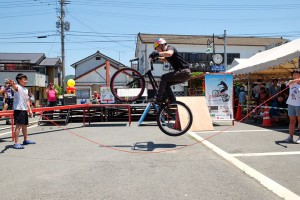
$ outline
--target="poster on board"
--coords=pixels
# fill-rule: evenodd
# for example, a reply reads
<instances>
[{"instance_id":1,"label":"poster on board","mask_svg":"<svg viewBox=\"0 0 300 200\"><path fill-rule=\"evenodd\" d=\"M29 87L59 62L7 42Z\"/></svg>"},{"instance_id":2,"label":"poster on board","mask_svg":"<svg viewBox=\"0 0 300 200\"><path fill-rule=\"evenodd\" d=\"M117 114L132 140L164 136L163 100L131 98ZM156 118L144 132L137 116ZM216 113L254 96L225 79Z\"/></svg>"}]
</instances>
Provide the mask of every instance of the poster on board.
<instances>
[{"instance_id":1,"label":"poster on board","mask_svg":"<svg viewBox=\"0 0 300 200\"><path fill-rule=\"evenodd\" d=\"M107 104L108 103L115 103L115 98L112 93L110 87L105 86L101 86L100 89L101 103Z\"/></svg>"},{"instance_id":2,"label":"poster on board","mask_svg":"<svg viewBox=\"0 0 300 200\"><path fill-rule=\"evenodd\" d=\"M210 115L213 121L214 120L233 120L234 115L233 112L233 75L231 74L206 74L205 77L205 95L207 102L209 110Z\"/></svg>"}]
</instances>

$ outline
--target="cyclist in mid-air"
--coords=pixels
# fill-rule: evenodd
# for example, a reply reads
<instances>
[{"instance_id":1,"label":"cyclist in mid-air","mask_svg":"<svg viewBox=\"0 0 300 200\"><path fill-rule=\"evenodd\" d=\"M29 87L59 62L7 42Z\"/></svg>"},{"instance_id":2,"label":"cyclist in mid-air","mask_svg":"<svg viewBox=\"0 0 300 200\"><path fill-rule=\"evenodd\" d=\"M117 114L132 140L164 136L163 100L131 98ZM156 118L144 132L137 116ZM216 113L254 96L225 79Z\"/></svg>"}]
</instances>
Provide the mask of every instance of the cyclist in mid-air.
<instances>
[{"instance_id":1,"label":"cyclist in mid-air","mask_svg":"<svg viewBox=\"0 0 300 200\"><path fill-rule=\"evenodd\" d=\"M151 62L152 62L158 59L164 62L169 62L173 68L175 70L174 71L167 73L166 73L162 75L160 85L159 83L158 93L156 97L151 100L157 102L162 102L167 98L171 101L176 101L175 95L172 91L170 86L174 85L188 81L191 77L191 72L189 68L189 64L181 57L175 47L168 45L166 41L162 38L157 38L154 44L154 48L155 50L151 53L149 57Z\"/></svg>"},{"instance_id":2,"label":"cyclist in mid-air","mask_svg":"<svg viewBox=\"0 0 300 200\"><path fill-rule=\"evenodd\" d=\"M224 81L219 81L221 82L217 85L218 86L216 87L221 86L220 93L223 93L228 90L228 86L227 85Z\"/></svg>"}]
</instances>

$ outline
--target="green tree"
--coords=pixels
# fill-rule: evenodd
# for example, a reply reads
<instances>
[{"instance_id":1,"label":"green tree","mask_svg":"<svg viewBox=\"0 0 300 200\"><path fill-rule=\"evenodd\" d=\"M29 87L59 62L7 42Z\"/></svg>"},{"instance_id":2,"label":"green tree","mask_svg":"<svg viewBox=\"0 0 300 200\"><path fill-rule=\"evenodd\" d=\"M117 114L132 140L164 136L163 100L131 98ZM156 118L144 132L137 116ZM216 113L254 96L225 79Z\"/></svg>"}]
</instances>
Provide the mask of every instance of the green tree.
<instances>
[{"instance_id":1,"label":"green tree","mask_svg":"<svg viewBox=\"0 0 300 200\"><path fill-rule=\"evenodd\" d=\"M56 96L57 99L59 99L59 97L62 93L63 90L62 87L61 87L56 84L55 83L54 87L58 92Z\"/></svg>"}]
</instances>

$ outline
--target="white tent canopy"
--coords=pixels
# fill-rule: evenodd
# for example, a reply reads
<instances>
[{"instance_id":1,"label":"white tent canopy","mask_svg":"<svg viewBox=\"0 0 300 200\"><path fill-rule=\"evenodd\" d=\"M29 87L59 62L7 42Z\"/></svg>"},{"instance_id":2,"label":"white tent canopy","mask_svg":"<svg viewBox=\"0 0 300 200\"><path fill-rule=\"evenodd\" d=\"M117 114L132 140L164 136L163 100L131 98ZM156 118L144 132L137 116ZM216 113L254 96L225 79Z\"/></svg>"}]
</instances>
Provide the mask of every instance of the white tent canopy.
<instances>
[{"instance_id":1,"label":"white tent canopy","mask_svg":"<svg viewBox=\"0 0 300 200\"><path fill-rule=\"evenodd\" d=\"M246 58L235 58L230 66L228 66L228 70L234 67L234 66L238 66L236 65L241 64L247 62L248 59Z\"/></svg>"},{"instance_id":2,"label":"white tent canopy","mask_svg":"<svg viewBox=\"0 0 300 200\"><path fill-rule=\"evenodd\" d=\"M292 70L299 67L300 45L300 39L297 39L282 45L256 54L248 59L241 62L235 62L237 65L228 70L227 72L230 72L236 75L249 74L249 73L254 74L271 74L275 75L290 74Z\"/></svg>"}]
</instances>

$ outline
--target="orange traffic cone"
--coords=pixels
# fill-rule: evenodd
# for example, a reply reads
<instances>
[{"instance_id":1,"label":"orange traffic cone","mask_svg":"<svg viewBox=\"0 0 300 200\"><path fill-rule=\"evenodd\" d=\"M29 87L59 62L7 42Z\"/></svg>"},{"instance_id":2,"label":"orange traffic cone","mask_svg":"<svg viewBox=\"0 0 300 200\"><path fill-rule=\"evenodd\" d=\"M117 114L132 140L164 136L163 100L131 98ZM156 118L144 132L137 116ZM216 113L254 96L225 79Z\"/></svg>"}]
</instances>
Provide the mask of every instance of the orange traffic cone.
<instances>
[{"instance_id":1,"label":"orange traffic cone","mask_svg":"<svg viewBox=\"0 0 300 200\"><path fill-rule=\"evenodd\" d=\"M242 111L240 103L238 103L237 112L236 113L235 120L241 120L242 118Z\"/></svg>"},{"instance_id":2,"label":"orange traffic cone","mask_svg":"<svg viewBox=\"0 0 300 200\"><path fill-rule=\"evenodd\" d=\"M263 118L263 122L262 126L267 127L271 126L271 122L269 112L269 107L265 106L264 111Z\"/></svg>"},{"instance_id":3,"label":"orange traffic cone","mask_svg":"<svg viewBox=\"0 0 300 200\"><path fill-rule=\"evenodd\" d=\"M174 129L181 130L181 126L179 117L178 112L178 110L176 110L175 117L175 123L173 127Z\"/></svg>"}]
</instances>

